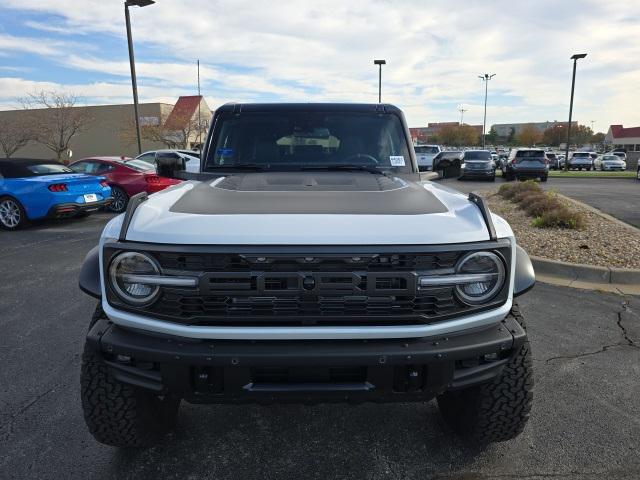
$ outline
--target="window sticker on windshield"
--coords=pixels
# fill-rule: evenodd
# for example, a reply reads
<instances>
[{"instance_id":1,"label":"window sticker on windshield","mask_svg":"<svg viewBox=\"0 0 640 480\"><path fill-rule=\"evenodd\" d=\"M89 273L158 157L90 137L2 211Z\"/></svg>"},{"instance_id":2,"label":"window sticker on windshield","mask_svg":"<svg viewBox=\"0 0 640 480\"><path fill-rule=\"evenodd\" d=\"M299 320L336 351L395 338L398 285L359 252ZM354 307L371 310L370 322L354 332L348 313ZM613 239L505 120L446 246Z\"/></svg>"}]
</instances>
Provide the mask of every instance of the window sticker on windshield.
<instances>
[{"instance_id":1,"label":"window sticker on windshield","mask_svg":"<svg viewBox=\"0 0 640 480\"><path fill-rule=\"evenodd\" d=\"M405 160L403 156L390 156L390 162L392 166L405 166Z\"/></svg>"},{"instance_id":2,"label":"window sticker on windshield","mask_svg":"<svg viewBox=\"0 0 640 480\"><path fill-rule=\"evenodd\" d=\"M220 148L217 150L217 154L221 156L233 156L234 152L235 151L231 148Z\"/></svg>"}]
</instances>

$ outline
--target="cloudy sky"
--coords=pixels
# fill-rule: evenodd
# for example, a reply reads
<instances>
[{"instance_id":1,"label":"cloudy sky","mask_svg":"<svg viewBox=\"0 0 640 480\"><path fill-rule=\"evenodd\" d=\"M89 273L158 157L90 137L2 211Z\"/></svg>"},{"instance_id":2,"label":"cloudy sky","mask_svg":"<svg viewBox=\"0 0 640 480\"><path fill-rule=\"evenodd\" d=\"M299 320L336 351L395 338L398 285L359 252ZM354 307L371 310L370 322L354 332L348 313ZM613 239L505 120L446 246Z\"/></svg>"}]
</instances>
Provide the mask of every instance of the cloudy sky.
<instances>
[{"instance_id":1,"label":"cloudy sky","mask_svg":"<svg viewBox=\"0 0 640 480\"><path fill-rule=\"evenodd\" d=\"M211 108L228 101L377 101L377 68L372 64L373 58L386 58L387 64L383 69L383 100L403 107L411 126L421 126L430 121L456 121L461 104L466 109L465 122L482 123L484 87L477 75L484 72L497 74L489 85L488 124L516 121L567 120L573 53L589 53L579 64L574 112L574 119L605 132L610 123L640 126L640 0L351 0L347 1L157 0L156 5L131 10L141 102L162 101L174 103L177 96L196 93L196 58L201 60L202 89ZM16 98L37 90L68 90L80 95L85 104L126 103L132 102L122 1L113 0L0 0L0 110L17 107Z\"/></svg>"}]
</instances>

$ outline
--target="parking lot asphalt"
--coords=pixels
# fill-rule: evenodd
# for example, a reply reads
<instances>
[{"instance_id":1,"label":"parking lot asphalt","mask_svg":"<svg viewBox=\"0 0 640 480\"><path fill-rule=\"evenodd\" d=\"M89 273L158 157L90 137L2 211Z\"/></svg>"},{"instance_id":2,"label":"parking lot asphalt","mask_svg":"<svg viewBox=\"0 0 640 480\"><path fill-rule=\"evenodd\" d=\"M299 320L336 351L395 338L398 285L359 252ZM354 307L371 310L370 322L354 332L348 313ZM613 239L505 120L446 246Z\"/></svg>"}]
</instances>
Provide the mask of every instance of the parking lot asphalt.
<instances>
[{"instance_id":1,"label":"parking lot asphalt","mask_svg":"<svg viewBox=\"0 0 640 480\"><path fill-rule=\"evenodd\" d=\"M640 299L539 284L519 301L527 320L535 362L535 397L530 423L519 438L481 450L452 435L439 416L436 403L343 405L201 406L182 404L177 431L149 450L122 451L96 443L85 428L80 405L79 388L80 351L95 302L77 289L77 278L84 255L95 244L108 215L99 213L82 220L51 222L18 232L0 232L0 444L0 479L146 479L169 478L174 479L365 478L425 479L430 478L481 479L497 478L562 479L640 478L640 350Z\"/></svg>"},{"instance_id":2,"label":"parking lot asphalt","mask_svg":"<svg viewBox=\"0 0 640 480\"><path fill-rule=\"evenodd\" d=\"M540 183L547 189L552 189L564 195L585 203L636 227L640 229L640 182L634 179L626 178L619 179L607 178L561 178L549 177L547 183ZM483 181L473 181L469 180L461 181L454 179L437 180L437 182L465 193L477 190L490 188L493 186L498 187L504 182L499 176L494 183Z\"/></svg>"}]
</instances>

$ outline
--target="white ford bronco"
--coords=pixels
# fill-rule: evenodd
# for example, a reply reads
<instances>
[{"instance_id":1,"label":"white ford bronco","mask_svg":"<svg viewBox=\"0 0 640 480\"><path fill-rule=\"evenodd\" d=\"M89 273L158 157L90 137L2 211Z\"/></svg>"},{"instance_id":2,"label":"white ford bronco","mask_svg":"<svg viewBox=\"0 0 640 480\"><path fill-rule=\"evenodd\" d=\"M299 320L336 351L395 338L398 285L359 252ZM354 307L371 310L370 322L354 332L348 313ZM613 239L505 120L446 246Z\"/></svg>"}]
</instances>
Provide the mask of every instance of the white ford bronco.
<instances>
[{"instance_id":1,"label":"white ford bronco","mask_svg":"<svg viewBox=\"0 0 640 480\"><path fill-rule=\"evenodd\" d=\"M185 173L179 160L157 156L158 174L186 180L157 194L133 196L126 212L107 223L98 246L88 253L80 275L80 289L100 300L88 330L81 371L81 394L86 424L98 442L121 447L150 446L175 423L180 402L204 403L341 402L424 402L435 398L446 421L457 434L480 444L517 437L527 423L532 399L532 362L524 321L513 299L533 286L535 279L529 256L517 245L508 223L489 211L480 197L464 195L434 183L421 181L406 122L398 107L381 104L227 104L216 111L202 152L200 173Z\"/></svg>"}]
</instances>

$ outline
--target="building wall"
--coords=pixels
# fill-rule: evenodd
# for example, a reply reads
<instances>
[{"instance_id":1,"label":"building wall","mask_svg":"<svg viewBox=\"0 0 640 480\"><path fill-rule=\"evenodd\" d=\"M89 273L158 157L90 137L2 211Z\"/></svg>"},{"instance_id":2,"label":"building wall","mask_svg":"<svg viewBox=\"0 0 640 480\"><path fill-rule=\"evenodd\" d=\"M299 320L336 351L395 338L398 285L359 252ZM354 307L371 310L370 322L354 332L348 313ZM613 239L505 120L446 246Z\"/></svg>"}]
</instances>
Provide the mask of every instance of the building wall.
<instances>
[{"instance_id":1,"label":"building wall","mask_svg":"<svg viewBox=\"0 0 640 480\"><path fill-rule=\"evenodd\" d=\"M499 137L504 138L509 137L512 127L515 131L515 135L519 134L525 126L532 125L542 133L548 128L552 127L556 125L567 125L569 122L547 121L545 122L533 122L521 123L499 124L495 124L491 126L496 132ZM577 122L572 122L572 127L577 126Z\"/></svg>"},{"instance_id":2,"label":"building wall","mask_svg":"<svg viewBox=\"0 0 640 480\"><path fill-rule=\"evenodd\" d=\"M134 156L138 154L135 134L133 105L106 105L100 106L74 107L85 110L91 119L87 130L78 134L71 141L70 148L73 154L71 160L76 160L90 156ZM139 115L142 122L152 123L157 119L166 118L174 105L157 103L145 103L139 105ZM55 158L54 152L35 142L31 142L13 155L15 157L27 157L48 159ZM36 110L26 110L0 111L0 118L18 119L22 116L36 115L46 117L49 109L38 109ZM142 140L142 151L164 148L163 144L156 142Z\"/></svg>"}]
</instances>

